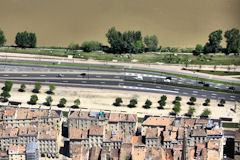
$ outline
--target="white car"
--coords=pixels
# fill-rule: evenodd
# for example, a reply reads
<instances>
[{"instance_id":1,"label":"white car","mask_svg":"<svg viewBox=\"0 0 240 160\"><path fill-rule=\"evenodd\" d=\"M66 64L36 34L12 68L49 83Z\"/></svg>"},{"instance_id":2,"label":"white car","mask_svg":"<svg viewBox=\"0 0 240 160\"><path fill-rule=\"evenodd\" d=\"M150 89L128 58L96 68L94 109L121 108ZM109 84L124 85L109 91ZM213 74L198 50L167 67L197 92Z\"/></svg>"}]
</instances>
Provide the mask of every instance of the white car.
<instances>
[{"instance_id":1,"label":"white car","mask_svg":"<svg viewBox=\"0 0 240 160\"><path fill-rule=\"evenodd\" d=\"M164 79L164 82L170 83L171 82L170 79Z\"/></svg>"}]
</instances>

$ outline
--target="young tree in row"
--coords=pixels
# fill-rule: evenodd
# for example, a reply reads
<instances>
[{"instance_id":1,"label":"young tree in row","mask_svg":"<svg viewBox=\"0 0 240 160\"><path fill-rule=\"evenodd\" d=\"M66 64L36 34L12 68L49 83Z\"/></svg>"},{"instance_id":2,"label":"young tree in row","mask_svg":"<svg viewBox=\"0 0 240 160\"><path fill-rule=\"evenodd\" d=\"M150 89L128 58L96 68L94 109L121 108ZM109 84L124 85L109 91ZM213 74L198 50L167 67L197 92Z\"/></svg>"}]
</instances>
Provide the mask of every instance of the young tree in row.
<instances>
[{"instance_id":1,"label":"young tree in row","mask_svg":"<svg viewBox=\"0 0 240 160\"><path fill-rule=\"evenodd\" d=\"M211 111L210 110L206 108L206 109L203 110L202 116L204 116L209 117L207 116L211 115Z\"/></svg>"},{"instance_id":2,"label":"young tree in row","mask_svg":"<svg viewBox=\"0 0 240 160\"><path fill-rule=\"evenodd\" d=\"M33 93L39 93L40 90L42 86L42 83L37 82L36 81L35 86L33 90Z\"/></svg>"},{"instance_id":3,"label":"young tree in row","mask_svg":"<svg viewBox=\"0 0 240 160\"><path fill-rule=\"evenodd\" d=\"M167 96L166 95L162 95L161 98L161 100L166 101L167 100Z\"/></svg>"},{"instance_id":4,"label":"young tree in row","mask_svg":"<svg viewBox=\"0 0 240 160\"><path fill-rule=\"evenodd\" d=\"M174 104L173 110L175 114L178 114L181 110L181 106L180 102L178 102Z\"/></svg>"},{"instance_id":5,"label":"young tree in row","mask_svg":"<svg viewBox=\"0 0 240 160\"><path fill-rule=\"evenodd\" d=\"M8 91L4 90L3 91L0 96L1 96L1 97L3 100L3 102L7 102L9 100L7 99L11 97L11 96Z\"/></svg>"},{"instance_id":6,"label":"young tree in row","mask_svg":"<svg viewBox=\"0 0 240 160\"><path fill-rule=\"evenodd\" d=\"M116 106L120 106L123 101L122 102L122 98L118 97L115 99L115 101L113 105Z\"/></svg>"},{"instance_id":7,"label":"young tree in row","mask_svg":"<svg viewBox=\"0 0 240 160\"><path fill-rule=\"evenodd\" d=\"M38 96L36 95L32 95L30 99L29 104L34 105L35 105L38 100Z\"/></svg>"},{"instance_id":8,"label":"young tree in row","mask_svg":"<svg viewBox=\"0 0 240 160\"><path fill-rule=\"evenodd\" d=\"M174 101L173 102L174 104L181 101L183 99L179 96L176 96Z\"/></svg>"},{"instance_id":9,"label":"young tree in row","mask_svg":"<svg viewBox=\"0 0 240 160\"><path fill-rule=\"evenodd\" d=\"M193 115L194 114L196 110L195 107L190 106L188 110L188 114Z\"/></svg>"},{"instance_id":10,"label":"young tree in row","mask_svg":"<svg viewBox=\"0 0 240 160\"><path fill-rule=\"evenodd\" d=\"M54 94L54 92L53 92L56 88L54 84L50 84L49 87L49 91L46 92L49 94Z\"/></svg>"},{"instance_id":11,"label":"young tree in row","mask_svg":"<svg viewBox=\"0 0 240 160\"><path fill-rule=\"evenodd\" d=\"M209 106L210 101L211 100L207 98L206 100L205 98L205 103L202 104L205 106Z\"/></svg>"},{"instance_id":12,"label":"young tree in row","mask_svg":"<svg viewBox=\"0 0 240 160\"><path fill-rule=\"evenodd\" d=\"M74 100L74 107L72 108L79 108L80 102L80 101L81 100L78 99Z\"/></svg>"},{"instance_id":13,"label":"young tree in row","mask_svg":"<svg viewBox=\"0 0 240 160\"><path fill-rule=\"evenodd\" d=\"M191 105L195 105L194 102L196 102L196 97L192 96L193 97L190 97L189 101L190 99L190 103Z\"/></svg>"},{"instance_id":14,"label":"young tree in row","mask_svg":"<svg viewBox=\"0 0 240 160\"><path fill-rule=\"evenodd\" d=\"M5 81L4 85L5 83L5 85L2 89L5 91L10 92L12 88L13 84L11 81Z\"/></svg>"},{"instance_id":15,"label":"young tree in row","mask_svg":"<svg viewBox=\"0 0 240 160\"><path fill-rule=\"evenodd\" d=\"M152 103L149 99L147 99L144 106L142 107L146 109L147 109L151 107Z\"/></svg>"},{"instance_id":16,"label":"young tree in row","mask_svg":"<svg viewBox=\"0 0 240 160\"><path fill-rule=\"evenodd\" d=\"M58 107L65 107L65 105L67 102L67 101L65 98L61 98L59 102Z\"/></svg>"},{"instance_id":17,"label":"young tree in row","mask_svg":"<svg viewBox=\"0 0 240 160\"><path fill-rule=\"evenodd\" d=\"M166 101L160 100L158 102L159 106L158 109L164 109L165 104L166 106Z\"/></svg>"},{"instance_id":18,"label":"young tree in row","mask_svg":"<svg viewBox=\"0 0 240 160\"><path fill-rule=\"evenodd\" d=\"M225 102L226 103L225 99L221 99L219 105L220 106L224 106Z\"/></svg>"},{"instance_id":19,"label":"young tree in row","mask_svg":"<svg viewBox=\"0 0 240 160\"><path fill-rule=\"evenodd\" d=\"M46 104L45 102L46 106L51 106L51 105L53 101L52 97L51 96L47 96L45 100L46 100Z\"/></svg>"},{"instance_id":20,"label":"young tree in row","mask_svg":"<svg viewBox=\"0 0 240 160\"><path fill-rule=\"evenodd\" d=\"M132 99L131 98L130 103L128 106L131 108L136 107L137 102L138 104L137 99Z\"/></svg>"},{"instance_id":21,"label":"young tree in row","mask_svg":"<svg viewBox=\"0 0 240 160\"><path fill-rule=\"evenodd\" d=\"M17 91L21 92L25 92L26 86L25 84L21 84L20 87L21 88Z\"/></svg>"},{"instance_id":22,"label":"young tree in row","mask_svg":"<svg viewBox=\"0 0 240 160\"><path fill-rule=\"evenodd\" d=\"M0 28L0 47L1 47L5 44L6 40L4 33Z\"/></svg>"}]
</instances>

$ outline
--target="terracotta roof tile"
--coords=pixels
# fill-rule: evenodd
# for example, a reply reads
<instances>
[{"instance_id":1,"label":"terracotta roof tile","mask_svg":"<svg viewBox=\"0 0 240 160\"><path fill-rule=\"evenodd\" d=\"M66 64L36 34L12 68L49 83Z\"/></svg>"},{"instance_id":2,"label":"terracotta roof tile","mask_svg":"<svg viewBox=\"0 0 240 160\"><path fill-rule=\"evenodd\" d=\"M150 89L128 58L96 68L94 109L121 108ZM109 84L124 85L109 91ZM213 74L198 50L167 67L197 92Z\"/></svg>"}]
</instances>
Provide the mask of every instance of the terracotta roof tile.
<instances>
[{"instance_id":1,"label":"terracotta roof tile","mask_svg":"<svg viewBox=\"0 0 240 160\"><path fill-rule=\"evenodd\" d=\"M133 146L140 146L144 145L142 141L143 141L142 138L142 136L133 136L133 138L132 142Z\"/></svg>"},{"instance_id":2,"label":"terracotta roof tile","mask_svg":"<svg viewBox=\"0 0 240 160\"><path fill-rule=\"evenodd\" d=\"M20 154L25 154L26 148L26 146L14 145L10 145L9 147L9 151L7 152L11 155Z\"/></svg>"},{"instance_id":3,"label":"terracotta roof tile","mask_svg":"<svg viewBox=\"0 0 240 160\"><path fill-rule=\"evenodd\" d=\"M208 149L217 150L218 152L220 144L220 140L211 140L209 141L208 141L207 145Z\"/></svg>"},{"instance_id":4,"label":"terracotta roof tile","mask_svg":"<svg viewBox=\"0 0 240 160\"><path fill-rule=\"evenodd\" d=\"M215 128L211 130L207 130L207 135L222 135L223 130L221 129L223 128Z\"/></svg>"},{"instance_id":5,"label":"terracotta roof tile","mask_svg":"<svg viewBox=\"0 0 240 160\"><path fill-rule=\"evenodd\" d=\"M168 117L148 117L143 123L143 125L158 126L167 126L172 124L174 120L174 118Z\"/></svg>"},{"instance_id":6,"label":"terracotta roof tile","mask_svg":"<svg viewBox=\"0 0 240 160\"><path fill-rule=\"evenodd\" d=\"M192 132L192 136L206 136L206 131L203 129L193 129Z\"/></svg>"},{"instance_id":7,"label":"terracotta roof tile","mask_svg":"<svg viewBox=\"0 0 240 160\"><path fill-rule=\"evenodd\" d=\"M70 128L69 138L72 139L87 139L88 137L88 129L81 130L81 129L74 128Z\"/></svg>"},{"instance_id":8,"label":"terracotta roof tile","mask_svg":"<svg viewBox=\"0 0 240 160\"><path fill-rule=\"evenodd\" d=\"M16 109L14 108L6 108L4 115L5 116L14 116L14 115L16 111Z\"/></svg>"},{"instance_id":9,"label":"terracotta roof tile","mask_svg":"<svg viewBox=\"0 0 240 160\"><path fill-rule=\"evenodd\" d=\"M138 148L133 148L132 155L132 159L135 160L144 160L145 156L145 148L141 147L136 147Z\"/></svg>"},{"instance_id":10,"label":"terracotta roof tile","mask_svg":"<svg viewBox=\"0 0 240 160\"><path fill-rule=\"evenodd\" d=\"M132 149L132 144L125 144L127 143L121 145L120 154L120 160L125 160L124 156L125 157L126 155L127 159L129 157L130 158L131 157Z\"/></svg>"},{"instance_id":11,"label":"terracotta roof tile","mask_svg":"<svg viewBox=\"0 0 240 160\"><path fill-rule=\"evenodd\" d=\"M147 128L146 131L146 138L158 138L159 134L158 136L158 128Z\"/></svg>"},{"instance_id":12,"label":"terracotta roof tile","mask_svg":"<svg viewBox=\"0 0 240 160\"><path fill-rule=\"evenodd\" d=\"M104 134L104 126L98 125L91 125L89 131L89 135L96 135L103 136Z\"/></svg>"}]
</instances>

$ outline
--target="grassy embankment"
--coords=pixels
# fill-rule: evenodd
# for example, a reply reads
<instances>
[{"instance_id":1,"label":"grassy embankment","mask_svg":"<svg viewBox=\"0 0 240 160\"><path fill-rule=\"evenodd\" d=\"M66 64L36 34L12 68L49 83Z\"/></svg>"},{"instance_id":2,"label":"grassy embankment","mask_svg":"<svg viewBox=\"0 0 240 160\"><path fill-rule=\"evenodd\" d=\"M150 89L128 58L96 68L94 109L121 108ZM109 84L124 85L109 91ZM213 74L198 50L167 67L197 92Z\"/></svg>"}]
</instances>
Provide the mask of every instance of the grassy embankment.
<instances>
[{"instance_id":1,"label":"grassy embankment","mask_svg":"<svg viewBox=\"0 0 240 160\"><path fill-rule=\"evenodd\" d=\"M194 56L191 54L176 54L178 55L170 54L161 54L153 53L131 54L117 54L98 52L90 52L90 53L79 51L70 51L64 50L64 48L58 50L45 50L49 48L47 48L39 49L41 48L29 49L7 48L0 48L0 52L24 53L29 54L47 55L52 56L56 56L67 57L67 55L72 55L75 57L73 58L92 59L105 61L109 61L116 60L120 62L130 62L134 60L141 63L155 63L178 64L190 64L205 65L203 64L212 65L239 65L240 63L240 56L230 55L206 55ZM50 47L50 49L54 48Z\"/></svg>"},{"instance_id":2,"label":"grassy embankment","mask_svg":"<svg viewBox=\"0 0 240 160\"><path fill-rule=\"evenodd\" d=\"M187 69L188 71L197 72L209 74L221 76L229 76L236 75L240 75L240 72L236 72L226 71L219 71L205 70L201 70Z\"/></svg>"}]
</instances>

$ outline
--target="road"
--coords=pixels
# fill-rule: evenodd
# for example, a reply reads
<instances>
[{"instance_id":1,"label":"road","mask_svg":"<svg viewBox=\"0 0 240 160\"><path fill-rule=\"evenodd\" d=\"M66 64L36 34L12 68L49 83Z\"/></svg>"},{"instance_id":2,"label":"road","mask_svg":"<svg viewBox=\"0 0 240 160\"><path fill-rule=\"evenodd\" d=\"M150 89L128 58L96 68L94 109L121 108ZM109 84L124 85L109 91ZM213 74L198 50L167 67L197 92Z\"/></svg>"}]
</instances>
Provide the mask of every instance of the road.
<instances>
[{"instance_id":1,"label":"road","mask_svg":"<svg viewBox=\"0 0 240 160\"><path fill-rule=\"evenodd\" d=\"M124 79L136 80L136 75L133 75L133 72L126 72L123 74L119 73L119 75L115 74L114 75L108 74L86 74L86 76L82 76L78 73L79 74L73 73L64 73L62 77L58 77L58 73L0 73L0 75L2 82L5 80L10 80L19 82L27 82L31 84L35 82L41 82L45 84L53 83L59 86L79 87L92 88L108 89L121 90L138 91L145 92L150 92L166 94L170 94L182 96L190 96L188 97L194 96L198 98L207 98L219 100L223 98L229 101L240 102L240 95L220 92L216 92L203 90L192 89L167 85L158 84L150 83L136 82L124 81ZM146 74L142 76L147 79L165 79L165 77L161 75Z\"/></svg>"}]
</instances>

